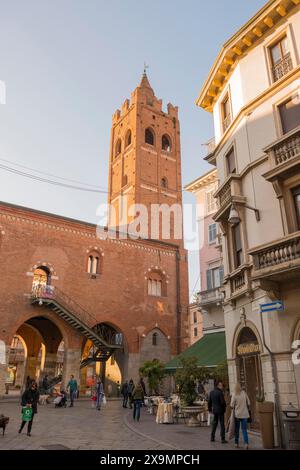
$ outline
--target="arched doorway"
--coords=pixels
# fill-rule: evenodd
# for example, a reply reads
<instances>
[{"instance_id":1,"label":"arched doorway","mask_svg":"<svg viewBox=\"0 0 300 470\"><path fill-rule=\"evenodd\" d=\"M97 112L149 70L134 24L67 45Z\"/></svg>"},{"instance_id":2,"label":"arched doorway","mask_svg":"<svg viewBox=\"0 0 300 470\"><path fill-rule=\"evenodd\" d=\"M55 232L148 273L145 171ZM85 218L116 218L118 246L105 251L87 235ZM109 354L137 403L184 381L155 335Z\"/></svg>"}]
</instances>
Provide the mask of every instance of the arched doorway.
<instances>
[{"instance_id":1,"label":"arched doorway","mask_svg":"<svg viewBox=\"0 0 300 470\"><path fill-rule=\"evenodd\" d=\"M40 266L34 270L33 276L32 291L32 295L36 297L41 297L48 291L46 290L50 288L51 280L51 274L49 269L45 266Z\"/></svg>"},{"instance_id":2,"label":"arched doorway","mask_svg":"<svg viewBox=\"0 0 300 470\"><path fill-rule=\"evenodd\" d=\"M53 386L59 383L61 380L60 374L63 367L63 351L62 347L63 339L62 333L55 323L43 316L37 316L29 319L20 326L13 338L8 359L7 380L6 382L10 390L19 391L23 390L28 379L36 380L40 384L46 375L49 381Z\"/></svg>"},{"instance_id":3,"label":"arched doorway","mask_svg":"<svg viewBox=\"0 0 300 470\"><path fill-rule=\"evenodd\" d=\"M108 323L101 323L94 326L93 330L97 332L108 344L117 345L120 347L112 353L105 357L106 351L100 351L93 345L92 341L88 339L84 344L82 352L81 377L81 387L83 391L90 393L94 389L98 376L103 381L106 393L110 396L117 396L124 376L127 363L127 358L126 347L123 334L115 327Z\"/></svg>"},{"instance_id":4,"label":"arched doorway","mask_svg":"<svg viewBox=\"0 0 300 470\"><path fill-rule=\"evenodd\" d=\"M260 355L261 353L260 345L257 337L253 330L250 327L246 326L240 331L238 338L236 350L237 362L238 379L241 385L246 391L249 397L251 403L252 427L255 428L259 426L259 418L256 412L256 397L263 395L263 385L261 361Z\"/></svg>"}]
</instances>

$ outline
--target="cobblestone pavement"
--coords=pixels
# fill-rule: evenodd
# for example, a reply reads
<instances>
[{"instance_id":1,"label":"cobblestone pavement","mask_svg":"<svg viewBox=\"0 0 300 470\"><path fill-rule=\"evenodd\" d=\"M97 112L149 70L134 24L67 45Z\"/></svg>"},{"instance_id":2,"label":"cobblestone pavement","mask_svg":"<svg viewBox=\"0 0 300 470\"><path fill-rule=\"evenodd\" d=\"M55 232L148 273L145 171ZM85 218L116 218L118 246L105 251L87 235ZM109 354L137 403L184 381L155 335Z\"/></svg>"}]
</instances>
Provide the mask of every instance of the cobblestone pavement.
<instances>
[{"instance_id":1,"label":"cobblestone pavement","mask_svg":"<svg viewBox=\"0 0 300 470\"><path fill-rule=\"evenodd\" d=\"M119 401L110 401L100 412L92 408L91 401L80 400L75 403L75 408L55 409L53 405L39 406L38 414L35 416L32 431L32 437L27 437L25 429L21 435L17 433L20 423L20 405L16 402L0 402L0 412L11 418L4 437L0 434L0 450L9 449L15 450L22 449L47 449L118 450L175 450L233 449L233 443L223 445L217 441L211 445L209 438L209 431L208 427L190 428L183 424L169 425L157 425L154 416L150 416L143 408L141 420L138 424L133 422L131 410L124 410ZM260 438L250 436L251 448L261 448Z\"/></svg>"}]
</instances>

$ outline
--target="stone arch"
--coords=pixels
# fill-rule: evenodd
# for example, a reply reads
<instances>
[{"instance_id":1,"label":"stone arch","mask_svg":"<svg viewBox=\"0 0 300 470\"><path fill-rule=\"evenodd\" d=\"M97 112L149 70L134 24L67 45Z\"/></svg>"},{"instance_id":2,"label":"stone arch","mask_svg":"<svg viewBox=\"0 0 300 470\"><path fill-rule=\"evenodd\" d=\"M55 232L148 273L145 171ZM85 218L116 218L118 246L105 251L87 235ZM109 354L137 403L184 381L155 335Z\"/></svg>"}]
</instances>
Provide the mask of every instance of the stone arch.
<instances>
[{"instance_id":1,"label":"stone arch","mask_svg":"<svg viewBox=\"0 0 300 470\"><path fill-rule=\"evenodd\" d=\"M253 333L256 337L259 345L260 351L263 352L263 343L259 332L257 328L254 323L248 320L244 321L246 322L240 322L237 326L234 333L232 343L232 358L236 359L237 355L237 348L241 333L244 328L248 328L253 331Z\"/></svg>"},{"instance_id":2,"label":"stone arch","mask_svg":"<svg viewBox=\"0 0 300 470\"><path fill-rule=\"evenodd\" d=\"M300 318L298 318L292 331L291 338L291 343L297 340L300 340Z\"/></svg>"}]
</instances>

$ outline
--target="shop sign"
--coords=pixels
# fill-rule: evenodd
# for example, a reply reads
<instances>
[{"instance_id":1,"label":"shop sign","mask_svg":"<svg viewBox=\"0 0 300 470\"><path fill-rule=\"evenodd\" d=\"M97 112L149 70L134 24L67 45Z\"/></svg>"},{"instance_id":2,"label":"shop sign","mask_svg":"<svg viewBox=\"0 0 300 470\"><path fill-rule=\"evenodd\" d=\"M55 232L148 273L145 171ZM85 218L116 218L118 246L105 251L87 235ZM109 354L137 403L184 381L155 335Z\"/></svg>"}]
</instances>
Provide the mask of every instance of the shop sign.
<instances>
[{"instance_id":1,"label":"shop sign","mask_svg":"<svg viewBox=\"0 0 300 470\"><path fill-rule=\"evenodd\" d=\"M244 343L239 345L238 344L237 351L238 355L240 355L241 356L260 352L260 348L258 343Z\"/></svg>"}]
</instances>

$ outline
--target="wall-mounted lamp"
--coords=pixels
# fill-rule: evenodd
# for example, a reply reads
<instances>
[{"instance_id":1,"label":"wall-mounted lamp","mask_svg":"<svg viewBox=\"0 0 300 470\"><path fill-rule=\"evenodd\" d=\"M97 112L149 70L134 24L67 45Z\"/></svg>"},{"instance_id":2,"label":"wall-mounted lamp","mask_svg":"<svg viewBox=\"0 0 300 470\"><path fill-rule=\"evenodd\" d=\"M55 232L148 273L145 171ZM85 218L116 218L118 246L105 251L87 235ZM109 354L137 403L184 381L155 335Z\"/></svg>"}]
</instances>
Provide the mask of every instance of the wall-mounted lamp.
<instances>
[{"instance_id":1,"label":"wall-mounted lamp","mask_svg":"<svg viewBox=\"0 0 300 470\"><path fill-rule=\"evenodd\" d=\"M232 225L236 225L241 222L241 219L237 210L234 204L232 204L229 216L228 222ZM250 206L246 205L244 205L244 207L255 212L255 216L258 223L260 220L260 214L259 210Z\"/></svg>"}]
</instances>

